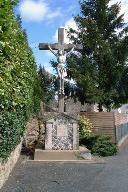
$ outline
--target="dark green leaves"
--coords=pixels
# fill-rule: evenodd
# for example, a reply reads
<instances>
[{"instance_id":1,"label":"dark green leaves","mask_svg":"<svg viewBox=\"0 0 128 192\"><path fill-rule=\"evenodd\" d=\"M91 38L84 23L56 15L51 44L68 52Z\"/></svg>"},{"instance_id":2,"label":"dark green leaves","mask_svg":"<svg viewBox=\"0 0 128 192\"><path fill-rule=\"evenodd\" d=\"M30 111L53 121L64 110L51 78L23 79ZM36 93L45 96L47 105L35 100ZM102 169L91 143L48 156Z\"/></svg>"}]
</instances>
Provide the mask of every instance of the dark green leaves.
<instances>
[{"instance_id":1,"label":"dark green leaves","mask_svg":"<svg viewBox=\"0 0 128 192\"><path fill-rule=\"evenodd\" d=\"M71 30L70 32L70 36L74 43L81 43L84 47L81 58L73 54L68 61L68 70L71 71L71 76L75 81L78 88L77 95L82 103L99 103L101 107L103 105L109 109L117 102L121 103L125 103L128 97L128 86L126 86L127 79L127 75L124 75L124 69L126 70L128 68L128 64L126 67L126 63L128 56L128 36L126 24L124 23L123 16L119 14L120 10L120 6L119 2L109 7L109 0L89 0L85 1L80 1L81 14L75 17L75 20L78 26L79 30L75 31ZM72 35L77 34L77 39ZM123 84L125 86L119 86ZM121 92L118 90L122 90Z\"/></svg>"},{"instance_id":2,"label":"dark green leaves","mask_svg":"<svg viewBox=\"0 0 128 192\"><path fill-rule=\"evenodd\" d=\"M6 158L19 142L24 131L26 122L29 116L39 105L40 100L39 89L39 85L37 80L36 65L35 61L33 57L31 49L29 48L26 36L19 23L14 15L13 10L14 4L18 1L2 0L0 2L0 157Z\"/></svg>"}]
</instances>

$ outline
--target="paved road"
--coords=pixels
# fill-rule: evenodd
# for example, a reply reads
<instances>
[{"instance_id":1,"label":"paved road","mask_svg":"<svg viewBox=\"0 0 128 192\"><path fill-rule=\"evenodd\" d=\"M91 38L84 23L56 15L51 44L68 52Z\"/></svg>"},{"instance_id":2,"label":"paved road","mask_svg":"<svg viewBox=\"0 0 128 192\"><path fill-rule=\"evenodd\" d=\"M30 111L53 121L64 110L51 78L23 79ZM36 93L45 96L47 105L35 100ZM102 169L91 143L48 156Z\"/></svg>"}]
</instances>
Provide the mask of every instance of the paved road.
<instances>
[{"instance_id":1,"label":"paved road","mask_svg":"<svg viewBox=\"0 0 128 192\"><path fill-rule=\"evenodd\" d=\"M1 190L1 192L128 192L128 147L116 156L108 159L106 164L74 164L52 163L47 163L22 161L16 166L8 180L4 186Z\"/></svg>"}]
</instances>

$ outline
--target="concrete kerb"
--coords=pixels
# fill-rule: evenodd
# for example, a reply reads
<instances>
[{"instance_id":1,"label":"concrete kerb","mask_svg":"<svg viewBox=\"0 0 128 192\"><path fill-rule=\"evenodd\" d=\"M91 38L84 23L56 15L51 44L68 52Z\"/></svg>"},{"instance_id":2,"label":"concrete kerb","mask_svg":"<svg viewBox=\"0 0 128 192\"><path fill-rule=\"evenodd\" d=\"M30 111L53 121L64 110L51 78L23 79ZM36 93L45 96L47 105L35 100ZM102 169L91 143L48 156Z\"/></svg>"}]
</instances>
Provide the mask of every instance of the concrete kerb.
<instances>
[{"instance_id":1,"label":"concrete kerb","mask_svg":"<svg viewBox=\"0 0 128 192\"><path fill-rule=\"evenodd\" d=\"M27 162L34 162L32 163L36 162L35 163L39 162L46 163L52 163L55 164L53 163L67 164L106 164L106 161L102 160L94 161L96 160L88 160L90 161L86 160L33 160L27 159Z\"/></svg>"}]
</instances>

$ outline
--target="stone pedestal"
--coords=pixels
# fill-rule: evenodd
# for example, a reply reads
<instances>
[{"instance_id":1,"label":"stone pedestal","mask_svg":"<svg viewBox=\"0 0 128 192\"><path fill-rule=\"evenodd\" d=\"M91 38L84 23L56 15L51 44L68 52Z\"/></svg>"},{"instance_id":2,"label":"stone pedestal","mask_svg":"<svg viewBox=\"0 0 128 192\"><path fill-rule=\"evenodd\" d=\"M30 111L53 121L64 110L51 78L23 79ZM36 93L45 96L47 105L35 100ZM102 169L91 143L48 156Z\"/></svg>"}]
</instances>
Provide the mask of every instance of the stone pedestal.
<instances>
[{"instance_id":1,"label":"stone pedestal","mask_svg":"<svg viewBox=\"0 0 128 192\"><path fill-rule=\"evenodd\" d=\"M63 113L58 113L58 114L53 113L53 117L50 116L50 119L46 120L46 124L45 141L45 149L48 150L78 150L79 148L79 128L77 119L73 118L68 115Z\"/></svg>"}]
</instances>

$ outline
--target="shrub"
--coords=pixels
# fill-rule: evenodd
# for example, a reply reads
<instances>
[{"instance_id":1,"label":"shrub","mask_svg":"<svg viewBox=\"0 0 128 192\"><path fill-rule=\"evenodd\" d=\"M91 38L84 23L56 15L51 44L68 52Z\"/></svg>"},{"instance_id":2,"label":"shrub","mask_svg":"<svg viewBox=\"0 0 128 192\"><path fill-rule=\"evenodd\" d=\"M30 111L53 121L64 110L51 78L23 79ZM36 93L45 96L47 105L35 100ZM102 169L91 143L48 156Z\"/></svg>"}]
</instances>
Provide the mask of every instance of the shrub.
<instances>
[{"instance_id":1,"label":"shrub","mask_svg":"<svg viewBox=\"0 0 128 192\"><path fill-rule=\"evenodd\" d=\"M91 135L93 136L85 137L80 139L80 145L85 145L90 151L94 145L96 141L99 136L95 135Z\"/></svg>"},{"instance_id":2,"label":"shrub","mask_svg":"<svg viewBox=\"0 0 128 192\"><path fill-rule=\"evenodd\" d=\"M15 16L13 12L14 4L18 1L14 0L10 1L11 0L1 0L0 3L0 157L5 159L20 141L22 135L24 131L26 122L29 116L34 110L38 108L40 95L39 97L38 92L39 94L36 69L36 64L31 50L28 45L26 33L24 31L21 27L20 21Z\"/></svg>"},{"instance_id":3,"label":"shrub","mask_svg":"<svg viewBox=\"0 0 128 192\"><path fill-rule=\"evenodd\" d=\"M91 151L92 153L100 156L105 156L103 157L107 156L111 156L116 154L117 152L117 147L113 142L112 144L111 138L107 136L102 135L100 136L99 136L95 142L95 143L92 148Z\"/></svg>"},{"instance_id":4,"label":"shrub","mask_svg":"<svg viewBox=\"0 0 128 192\"><path fill-rule=\"evenodd\" d=\"M82 138L87 138L92 136L93 134L92 135L92 130L93 126L89 119L84 116L80 116L79 125L79 132L80 140L84 139Z\"/></svg>"}]
</instances>

